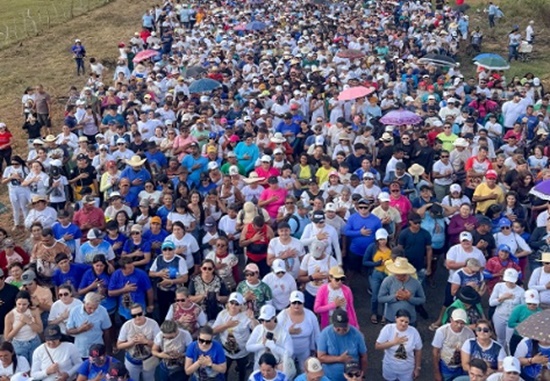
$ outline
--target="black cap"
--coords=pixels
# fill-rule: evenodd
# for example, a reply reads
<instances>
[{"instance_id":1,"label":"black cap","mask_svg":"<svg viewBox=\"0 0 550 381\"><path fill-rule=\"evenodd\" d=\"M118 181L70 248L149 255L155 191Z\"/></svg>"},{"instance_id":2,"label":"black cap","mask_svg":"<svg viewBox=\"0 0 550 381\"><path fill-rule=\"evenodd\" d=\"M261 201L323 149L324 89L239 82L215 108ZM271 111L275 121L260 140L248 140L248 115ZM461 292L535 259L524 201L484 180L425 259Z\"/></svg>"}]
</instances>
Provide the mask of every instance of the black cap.
<instances>
[{"instance_id":1,"label":"black cap","mask_svg":"<svg viewBox=\"0 0 550 381\"><path fill-rule=\"evenodd\" d=\"M58 324L52 324L48 325L44 331L44 336L45 340L60 340L62 336L61 330Z\"/></svg>"},{"instance_id":2,"label":"black cap","mask_svg":"<svg viewBox=\"0 0 550 381\"><path fill-rule=\"evenodd\" d=\"M344 373L349 373L359 371L361 371L361 368L359 363L355 361L352 361L345 364Z\"/></svg>"},{"instance_id":3,"label":"black cap","mask_svg":"<svg viewBox=\"0 0 550 381\"><path fill-rule=\"evenodd\" d=\"M340 308L336 308L333 313L331 319L331 323L332 323L334 327L339 328L347 328L347 327L349 323L349 319L348 315L346 311Z\"/></svg>"},{"instance_id":4,"label":"black cap","mask_svg":"<svg viewBox=\"0 0 550 381\"><path fill-rule=\"evenodd\" d=\"M268 179L268 184L276 184L278 183L278 179L277 176L270 176Z\"/></svg>"},{"instance_id":5,"label":"black cap","mask_svg":"<svg viewBox=\"0 0 550 381\"><path fill-rule=\"evenodd\" d=\"M55 257L55 263L57 264L62 261L68 259L69 259L68 255L64 253L58 253Z\"/></svg>"},{"instance_id":6,"label":"black cap","mask_svg":"<svg viewBox=\"0 0 550 381\"><path fill-rule=\"evenodd\" d=\"M105 345L101 344L94 344L90 346L89 351L89 356L93 358L102 356L106 354L106 349Z\"/></svg>"},{"instance_id":7,"label":"black cap","mask_svg":"<svg viewBox=\"0 0 550 381\"><path fill-rule=\"evenodd\" d=\"M109 368L108 372L109 376L117 378L126 376L129 374L123 363L119 362L112 362L110 367Z\"/></svg>"},{"instance_id":8,"label":"black cap","mask_svg":"<svg viewBox=\"0 0 550 381\"><path fill-rule=\"evenodd\" d=\"M319 210L315 211L314 210L312 217L312 222L317 223L324 222L325 220L325 214L323 211Z\"/></svg>"},{"instance_id":9,"label":"black cap","mask_svg":"<svg viewBox=\"0 0 550 381\"><path fill-rule=\"evenodd\" d=\"M82 153L78 155L77 156L77 160L88 160L88 156L86 154Z\"/></svg>"}]
</instances>

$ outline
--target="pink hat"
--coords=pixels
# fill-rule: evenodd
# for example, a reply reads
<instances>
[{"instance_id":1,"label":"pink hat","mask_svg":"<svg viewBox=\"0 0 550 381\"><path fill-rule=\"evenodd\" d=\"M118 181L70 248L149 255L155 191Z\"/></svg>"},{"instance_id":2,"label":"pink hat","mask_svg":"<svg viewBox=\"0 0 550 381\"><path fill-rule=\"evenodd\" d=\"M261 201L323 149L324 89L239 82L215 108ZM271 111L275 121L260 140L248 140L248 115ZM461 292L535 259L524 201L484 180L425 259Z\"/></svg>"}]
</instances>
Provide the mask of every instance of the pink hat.
<instances>
[{"instance_id":1,"label":"pink hat","mask_svg":"<svg viewBox=\"0 0 550 381\"><path fill-rule=\"evenodd\" d=\"M220 119L220 123L224 124L227 123L227 119L223 117Z\"/></svg>"},{"instance_id":2,"label":"pink hat","mask_svg":"<svg viewBox=\"0 0 550 381\"><path fill-rule=\"evenodd\" d=\"M240 139L239 138L237 135L232 135L229 140L231 142L239 142Z\"/></svg>"},{"instance_id":3,"label":"pink hat","mask_svg":"<svg viewBox=\"0 0 550 381\"><path fill-rule=\"evenodd\" d=\"M252 272L259 273L259 267L254 263L250 263L248 264L247 264L244 270L245 272L247 271Z\"/></svg>"}]
</instances>

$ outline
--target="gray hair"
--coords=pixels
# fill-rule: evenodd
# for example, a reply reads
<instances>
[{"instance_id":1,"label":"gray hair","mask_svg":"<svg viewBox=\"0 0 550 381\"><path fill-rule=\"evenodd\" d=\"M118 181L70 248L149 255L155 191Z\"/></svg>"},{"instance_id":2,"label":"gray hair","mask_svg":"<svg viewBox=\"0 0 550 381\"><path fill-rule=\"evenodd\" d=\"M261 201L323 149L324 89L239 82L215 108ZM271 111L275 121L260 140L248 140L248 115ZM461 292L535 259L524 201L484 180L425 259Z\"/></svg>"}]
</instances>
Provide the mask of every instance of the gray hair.
<instances>
[{"instance_id":1,"label":"gray hair","mask_svg":"<svg viewBox=\"0 0 550 381\"><path fill-rule=\"evenodd\" d=\"M97 305L100 304L103 298L99 293L94 292L90 292L86 294L84 298L84 302L85 304L88 303Z\"/></svg>"}]
</instances>

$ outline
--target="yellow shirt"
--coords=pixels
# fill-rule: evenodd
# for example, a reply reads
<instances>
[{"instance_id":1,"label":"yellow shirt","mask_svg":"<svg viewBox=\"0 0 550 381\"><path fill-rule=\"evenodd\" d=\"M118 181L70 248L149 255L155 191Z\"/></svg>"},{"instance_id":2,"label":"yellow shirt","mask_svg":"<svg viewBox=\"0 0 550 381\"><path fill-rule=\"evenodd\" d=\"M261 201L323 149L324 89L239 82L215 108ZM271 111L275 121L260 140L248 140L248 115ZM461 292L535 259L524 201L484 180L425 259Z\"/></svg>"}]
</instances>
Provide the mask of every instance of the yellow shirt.
<instances>
[{"instance_id":1,"label":"yellow shirt","mask_svg":"<svg viewBox=\"0 0 550 381\"><path fill-rule=\"evenodd\" d=\"M501 187L497 185L494 189L490 189L485 182L483 182L477 186L474 192L474 197L478 196L480 197L484 197L488 196L492 194L497 194L497 198L478 202L476 204L476 212L484 214L492 204L501 204L505 201L504 193Z\"/></svg>"},{"instance_id":2,"label":"yellow shirt","mask_svg":"<svg viewBox=\"0 0 550 381\"><path fill-rule=\"evenodd\" d=\"M458 136L452 133L451 135L447 135L443 132L441 132L441 133L437 135L437 138L441 140L443 149L448 151L451 152L454 148L453 144L458 137Z\"/></svg>"},{"instance_id":3,"label":"yellow shirt","mask_svg":"<svg viewBox=\"0 0 550 381\"><path fill-rule=\"evenodd\" d=\"M337 170L331 167L328 169L323 168L325 167L320 167L317 171L315 175L317 179L319 186L327 181L328 181L330 171L331 172L335 171Z\"/></svg>"},{"instance_id":4,"label":"yellow shirt","mask_svg":"<svg viewBox=\"0 0 550 381\"><path fill-rule=\"evenodd\" d=\"M390 248L386 247L385 249L378 249L376 252L373 257L373 262L375 262L382 261L382 265L375 267L375 269L381 272L385 272L386 271L385 266L385 262L390 259L391 255L391 251Z\"/></svg>"},{"instance_id":5,"label":"yellow shirt","mask_svg":"<svg viewBox=\"0 0 550 381\"><path fill-rule=\"evenodd\" d=\"M313 174L311 172L311 168L309 165L301 166L299 167L300 171L298 175L298 179L303 180L308 180L312 178L313 176Z\"/></svg>"}]
</instances>

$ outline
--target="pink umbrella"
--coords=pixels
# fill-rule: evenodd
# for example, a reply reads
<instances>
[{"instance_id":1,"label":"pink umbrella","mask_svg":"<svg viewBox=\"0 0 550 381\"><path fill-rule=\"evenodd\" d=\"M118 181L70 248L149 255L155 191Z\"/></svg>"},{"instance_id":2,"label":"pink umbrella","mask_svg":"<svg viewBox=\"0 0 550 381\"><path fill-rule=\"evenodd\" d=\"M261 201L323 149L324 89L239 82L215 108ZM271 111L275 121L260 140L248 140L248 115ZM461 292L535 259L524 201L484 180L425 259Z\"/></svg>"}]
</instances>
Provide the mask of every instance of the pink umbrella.
<instances>
[{"instance_id":1,"label":"pink umbrella","mask_svg":"<svg viewBox=\"0 0 550 381\"><path fill-rule=\"evenodd\" d=\"M140 62L147 59L154 57L159 54L159 52L155 50L147 49L149 50L145 50L138 53L136 55L133 59L133 62L136 63Z\"/></svg>"},{"instance_id":2,"label":"pink umbrella","mask_svg":"<svg viewBox=\"0 0 550 381\"><path fill-rule=\"evenodd\" d=\"M238 31L242 31L246 30L246 24L239 24L233 28L234 30Z\"/></svg>"},{"instance_id":3,"label":"pink umbrella","mask_svg":"<svg viewBox=\"0 0 550 381\"><path fill-rule=\"evenodd\" d=\"M367 96L375 91L375 87L370 87L359 86L355 87L351 87L345 90L344 90L339 94L338 99L340 101L348 101Z\"/></svg>"}]
</instances>

